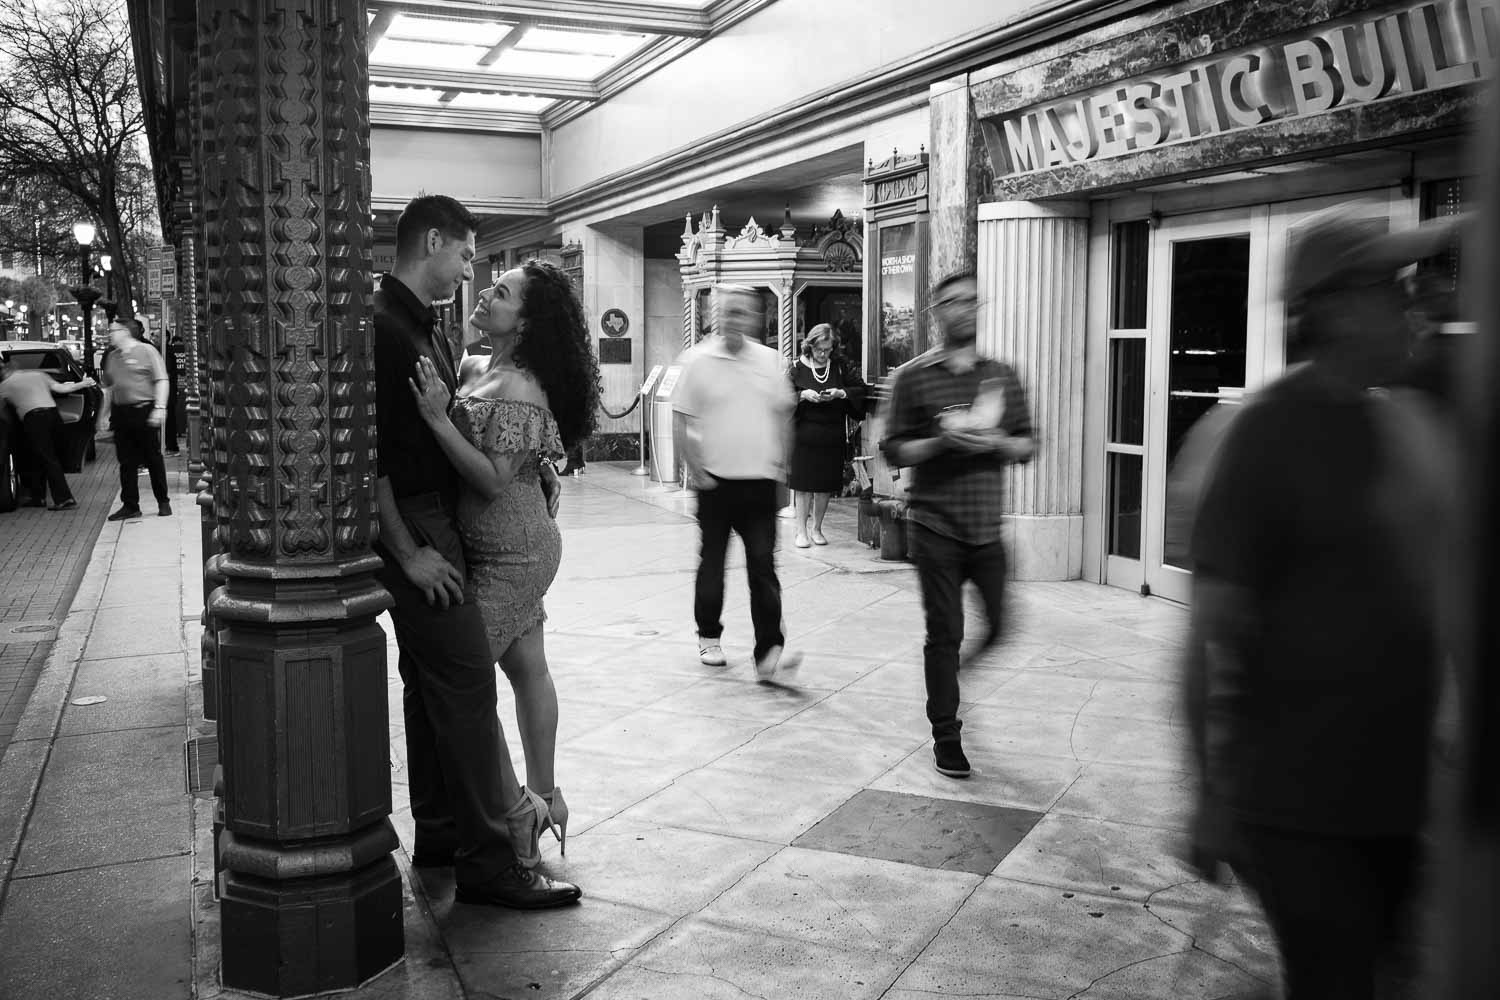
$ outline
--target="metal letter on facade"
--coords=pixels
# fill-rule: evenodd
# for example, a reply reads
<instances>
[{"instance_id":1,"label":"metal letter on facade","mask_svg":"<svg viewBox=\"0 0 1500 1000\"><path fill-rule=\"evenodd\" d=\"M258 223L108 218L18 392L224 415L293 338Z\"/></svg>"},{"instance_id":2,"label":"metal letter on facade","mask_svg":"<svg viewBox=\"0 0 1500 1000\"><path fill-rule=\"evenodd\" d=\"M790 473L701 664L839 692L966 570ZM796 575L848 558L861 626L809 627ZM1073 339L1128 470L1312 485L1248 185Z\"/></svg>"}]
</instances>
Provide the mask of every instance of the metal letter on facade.
<instances>
[{"instance_id":1,"label":"metal letter on facade","mask_svg":"<svg viewBox=\"0 0 1500 1000\"><path fill-rule=\"evenodd\" d=\"M372 248L365 4L357 0L199 0L199 51L213 77L203 116L205 255L198 263L206 281L211 428L204 455L210 473L222 585L212 593L210 612L216 623L225 827L220 852L226 872L221 908L223 986L262 994L293 996L355 987L403 957L402 892L393 859L385 639L375 620L390 600L374 580L374 390L370 316Z\"/></svg>"}]
</instances>

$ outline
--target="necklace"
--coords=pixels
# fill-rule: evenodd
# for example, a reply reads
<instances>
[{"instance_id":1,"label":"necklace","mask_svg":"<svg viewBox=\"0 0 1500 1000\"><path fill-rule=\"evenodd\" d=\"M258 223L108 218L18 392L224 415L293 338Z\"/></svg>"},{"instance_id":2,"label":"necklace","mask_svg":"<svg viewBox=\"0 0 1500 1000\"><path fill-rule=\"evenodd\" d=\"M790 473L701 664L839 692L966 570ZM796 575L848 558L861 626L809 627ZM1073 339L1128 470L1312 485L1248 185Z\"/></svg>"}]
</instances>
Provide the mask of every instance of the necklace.
<instances>
[{"instance_id":1,"label":"necklace","mask_svg":"<svg viewBox=\"0 0 1500 1000\"><path fill-rule=\"evenodd\" d=\"M823 374L819 376L818 369L813 366L811 362L806 363L815 381L819 384L823 384L827 382L831 374L831 360L830 363L825 365L823 369Z\"/></svg>"}]
</instances>

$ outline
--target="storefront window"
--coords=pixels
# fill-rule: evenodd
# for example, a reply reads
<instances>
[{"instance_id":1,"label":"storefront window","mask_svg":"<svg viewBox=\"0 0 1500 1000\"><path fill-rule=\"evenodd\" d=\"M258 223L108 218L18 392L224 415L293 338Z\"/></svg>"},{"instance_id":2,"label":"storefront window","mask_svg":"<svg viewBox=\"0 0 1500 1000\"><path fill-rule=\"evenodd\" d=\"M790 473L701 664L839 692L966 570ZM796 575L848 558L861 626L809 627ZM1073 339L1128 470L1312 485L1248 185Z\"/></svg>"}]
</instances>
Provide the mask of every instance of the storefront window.
<instances>
[{"instance_id":1,"label":"storefront window","mask_svg":"<svg viewBox=\"0 0 1500 1000\"><path fill-rule=\"evenodd\" d=\"M916 335L918 235L916 222L880 227L878 239L880 310L879 347L881 376L912 359L917 352Z\"/></svg>"}]
</instances>

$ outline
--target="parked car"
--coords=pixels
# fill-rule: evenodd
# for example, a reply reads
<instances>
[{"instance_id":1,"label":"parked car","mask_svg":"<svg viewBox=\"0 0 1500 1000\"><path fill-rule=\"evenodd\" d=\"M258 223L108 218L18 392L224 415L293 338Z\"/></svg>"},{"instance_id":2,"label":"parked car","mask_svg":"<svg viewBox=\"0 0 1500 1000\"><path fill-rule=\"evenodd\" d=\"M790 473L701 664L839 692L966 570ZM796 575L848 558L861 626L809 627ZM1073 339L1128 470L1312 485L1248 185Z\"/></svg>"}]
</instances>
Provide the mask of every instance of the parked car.
<instances>
[{"instance_id":1,"label":"parked car","mask_svg":"<svg viewBox=\"0 0 1500 1000\"><path fill-rule=\"evenodd\" d=\"M93 459L93 441L104 390L95 386L85 390L56 398L60 415L64 424L64 448L60 458L67 473L79 473L86 458ZM0 341L0 352L21 368L43 370L59 383L81 381L86 375L83 366L63 344L21 341Z\"/></svg>"}]
</instances>

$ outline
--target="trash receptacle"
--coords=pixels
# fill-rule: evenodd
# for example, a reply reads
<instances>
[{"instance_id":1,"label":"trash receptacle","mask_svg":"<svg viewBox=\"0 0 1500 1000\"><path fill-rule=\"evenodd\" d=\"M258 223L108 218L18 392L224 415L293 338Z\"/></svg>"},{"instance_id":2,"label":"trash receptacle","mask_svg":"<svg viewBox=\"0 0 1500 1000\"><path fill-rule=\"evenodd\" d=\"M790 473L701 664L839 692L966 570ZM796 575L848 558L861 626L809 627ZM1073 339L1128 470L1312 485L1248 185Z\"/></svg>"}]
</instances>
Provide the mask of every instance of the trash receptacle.
<instances>
[{"instance_id":1,"label":"trash receptacle","mask_svg":"<svg viewBox=\"0 0 1500 1000\"><path fill-rule=\"evenodd\" d=\"M906 514L907 508L905 502L896 500L881 500L876 502L879 509L880 529L880 559L890 561L905 561L908 557L906 523Z\"/></svg>"}]
</instances>

